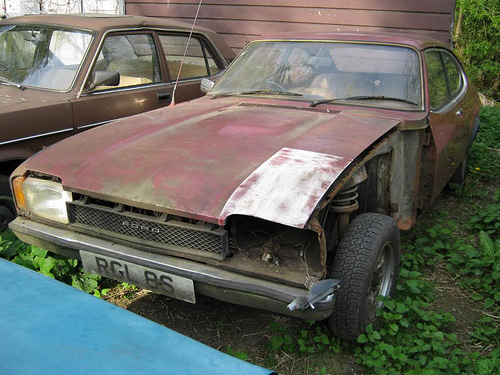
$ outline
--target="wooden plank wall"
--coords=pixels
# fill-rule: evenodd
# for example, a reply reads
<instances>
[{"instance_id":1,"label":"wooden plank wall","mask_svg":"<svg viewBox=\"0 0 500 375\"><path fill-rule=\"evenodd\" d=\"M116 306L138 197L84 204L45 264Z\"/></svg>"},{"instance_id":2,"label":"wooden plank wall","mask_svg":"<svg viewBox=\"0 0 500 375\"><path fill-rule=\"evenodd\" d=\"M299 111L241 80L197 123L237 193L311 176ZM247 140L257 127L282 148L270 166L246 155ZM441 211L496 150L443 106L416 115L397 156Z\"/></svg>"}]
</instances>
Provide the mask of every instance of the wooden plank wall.
<instances>
[{"instance_id":1,"label":"wooden plank wall","mask_svg":"<svg viewBox=\"0 0 500 375\"><path fill-rule=\"evenodd\" d=\"M365 31L380 31L385 28L397 32L406 32L430 35L448 44L451 43L452 27L454 18L455 0L203 0L198 19L197 24L211 29L221 34L229 45L237 52L249 41L265 34L298 30L303 31L323 31L330 30L350 31L354 30ZM200 0L126 0L126 14L170 18L185 22L192 23Z\"/></svg>"}]
</instances>

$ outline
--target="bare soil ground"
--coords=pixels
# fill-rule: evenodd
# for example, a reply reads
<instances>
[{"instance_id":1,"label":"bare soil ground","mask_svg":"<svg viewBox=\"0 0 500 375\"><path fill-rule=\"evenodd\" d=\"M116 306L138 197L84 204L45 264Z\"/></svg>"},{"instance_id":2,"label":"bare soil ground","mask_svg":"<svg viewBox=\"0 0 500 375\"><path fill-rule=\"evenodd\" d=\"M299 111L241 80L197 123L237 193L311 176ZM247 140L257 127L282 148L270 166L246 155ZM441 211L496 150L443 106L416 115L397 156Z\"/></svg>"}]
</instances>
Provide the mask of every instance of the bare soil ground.
<instances>
[{"instance_id":1,"label":"bare soil ground","mask_svg":"<svg viewBox=\"0 0 500 375\"><path fill-rule=\"evenodd\" d=\"M192 304L176 300L144 290L131 291L115 287L106 296L107 300L149 319L226 353L228 345L235 351L247 353L249 362L266 367L271 367L280 374L313 374L322 367L328 368L328 373L337 374L362 374L361 369L354 363L354 359L350 356L342 353L330 356L324 354L320 355L304 356L292 355L282 352L278 354L272 354L266 349L266 345L273 333L269 326L270 322L277 322L286 326L293 331L299 331L307 327L308 323L296 319L278 315L259 310L226 303L201 295L197 297L197 304Z\"/></svg>"}]
</instances>

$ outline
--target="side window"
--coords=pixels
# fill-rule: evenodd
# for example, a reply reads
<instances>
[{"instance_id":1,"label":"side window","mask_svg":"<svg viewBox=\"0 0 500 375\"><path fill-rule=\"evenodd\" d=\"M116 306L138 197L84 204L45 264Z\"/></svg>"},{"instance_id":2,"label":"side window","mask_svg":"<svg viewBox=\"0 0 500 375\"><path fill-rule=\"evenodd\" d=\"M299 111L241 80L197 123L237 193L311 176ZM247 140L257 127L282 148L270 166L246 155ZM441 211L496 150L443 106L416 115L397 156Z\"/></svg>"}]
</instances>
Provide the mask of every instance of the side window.
<instances>
[{"instance_id":1,"label":"side window","mask_svg":"<svg viewBox=\"0 0 500 375\"><path fill-rule=\"evenodd\" d=\"M129 35L111 35L106 38L103 44L97 61L90 76L90 80L87 85L87 90L94 91L106 90L112 88L130 87L161 82L159 63L158 57L152 35L148 34L131 34Z\"/></svg>"},{"instance_id":2,"label":"side window","mask_svg":"<svg viewBox=\"0 0 500 375\"><path fill-rule=\"evenodd\" d=\"M430 106L431 110L437 109L445 105L449 98L446 75L445 74L440 52L436 51L427 51L425 55L427 70L429 92Z\"/></svg>"},{"instance_id":3,"label":"side window","mask_svg":"<svg viewBox=\"0 0 500 375\"><path fill-rule=\"evenodd\" d=\"M463 85L462 78L461 69L456 60L450 54L442 52L444 66L445 66L448 81L450 88L451 98L455 97L461 90Z\"/></svg>"},{"instance_id":4,"label":"side window","mask_svg":"<svg viewBox=\"0 0 500 375\"><path fill-rule=\"evenodd\" d=\"M215 74L219 69L218 65L204 42L196 37L192 37L189 42L184 63L181 70L180 79L191 79L209 76ZM172 35L158 35L161 42L172 81L176 80L188 40L188 36Z\"/></svg>"}]
</instances>

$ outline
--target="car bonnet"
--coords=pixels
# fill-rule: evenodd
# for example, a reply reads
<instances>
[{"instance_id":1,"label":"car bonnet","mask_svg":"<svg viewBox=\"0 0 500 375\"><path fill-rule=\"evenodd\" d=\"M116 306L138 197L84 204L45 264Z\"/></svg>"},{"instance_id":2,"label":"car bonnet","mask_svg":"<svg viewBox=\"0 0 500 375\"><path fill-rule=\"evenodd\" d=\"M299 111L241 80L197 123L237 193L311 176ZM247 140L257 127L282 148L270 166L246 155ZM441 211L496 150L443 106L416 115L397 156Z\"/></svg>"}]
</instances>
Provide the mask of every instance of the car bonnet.
<instances>
[{"instance_id":1,"label":"car bonnet","mask_svg":"<svg viewBox=\"0 0 500 375\"><path fill-rule=\"evenodd\" d=\"M346 167L372 144L398 124L401 120L351 114L317 108L261 105L231 98L213 100L204 98L196 102L187 103L138 115L100 127L54 145L27 161L15 174L31 170L59 177L68 190L115 202L224 225L228 217L235 214L252 216L300 228L304 227L317 204Z\"/></svg>"}]
</instances>

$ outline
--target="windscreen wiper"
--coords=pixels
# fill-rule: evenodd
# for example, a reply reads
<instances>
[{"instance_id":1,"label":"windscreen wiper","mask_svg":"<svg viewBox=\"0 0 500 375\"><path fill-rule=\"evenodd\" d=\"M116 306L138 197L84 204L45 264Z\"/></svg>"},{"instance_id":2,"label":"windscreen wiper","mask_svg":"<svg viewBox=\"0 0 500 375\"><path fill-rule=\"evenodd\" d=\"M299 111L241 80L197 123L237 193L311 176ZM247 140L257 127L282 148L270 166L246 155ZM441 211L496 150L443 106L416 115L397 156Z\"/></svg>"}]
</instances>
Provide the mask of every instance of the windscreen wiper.
<instances>
[{"instance_id":1,"label":"windscreen wiper","mask_svg":"<svg viewBox=\"0 0 500 375\"><path fill-rule=\"evenodd\" d=\"M27 87L25 87L20 84L18 84L6 79L6 78L0 76L0 83L3 83L12 86L16 87L21 90L23 90Z\"/></svg>"},{"instance_id":2,"label":"windscreen wiper","mask_svg":"<svg viewBox=\"0 0 500 375\"><path fill-rule=\"evenodd\" d=\"M235 92L222 93L218 94L214 94L213 96L214 100L216 98L232 96L248 95L257 94L270 94L275 95L296 96L303 96L302 94L295 92L290 91L268 90L261 89L259 90L250 90Z\"/></svg>"},{"instance_id":3,"label":"windscreen wiper","mask_svg":"<svg viewBox=\"0 0 500 375\"><path fill-rule=\"evenodd\" d=\"M418 106L418 104L412 101L405 99L396 97L384 96L352 96L348 97L318 100L310 102L310 107L314 107L320 104L329 103L340 101L351 100L386 100L397 101L413 105Z\"/></svg>"}]
</instances>

